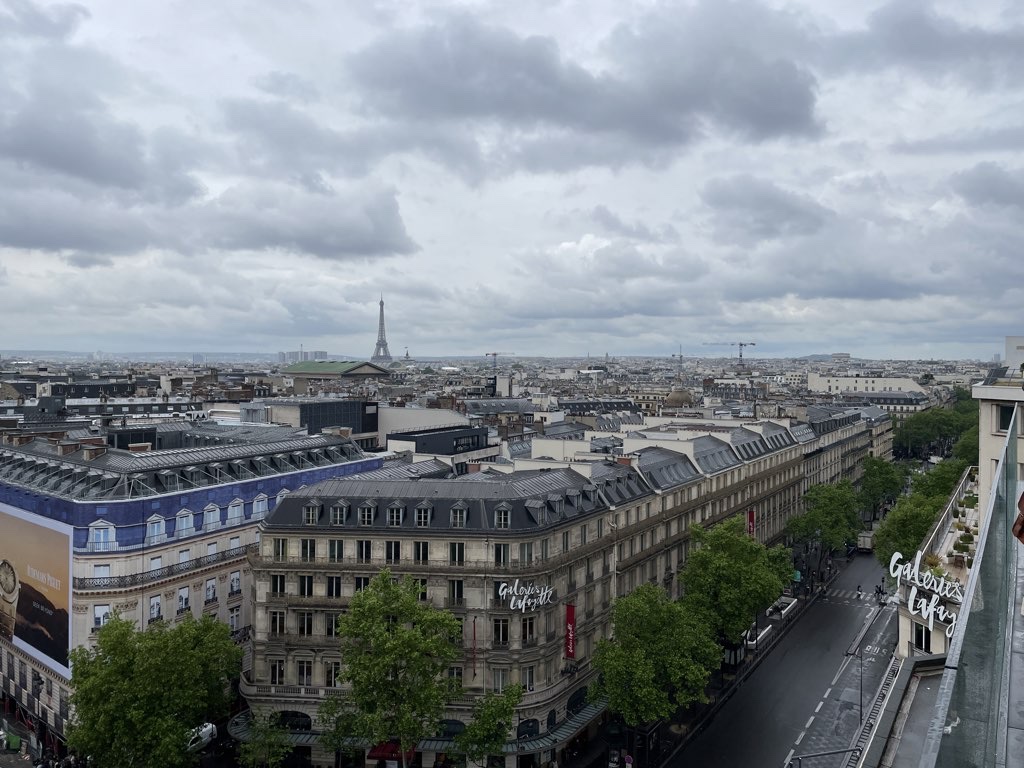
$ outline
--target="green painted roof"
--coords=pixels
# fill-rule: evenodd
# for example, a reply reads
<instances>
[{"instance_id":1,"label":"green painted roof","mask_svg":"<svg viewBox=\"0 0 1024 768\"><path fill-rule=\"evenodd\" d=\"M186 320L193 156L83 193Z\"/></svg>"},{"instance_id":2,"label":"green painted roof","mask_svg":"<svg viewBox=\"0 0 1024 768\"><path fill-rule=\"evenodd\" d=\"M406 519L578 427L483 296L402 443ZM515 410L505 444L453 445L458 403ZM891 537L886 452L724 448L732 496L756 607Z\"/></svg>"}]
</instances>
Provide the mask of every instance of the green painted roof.
<instances>
[{"instance_id":1,"label":"green painted roof","mask_svg":"<svg viewBox=\"0 0 1024 768\"><path fill-rule=\"evenodd\" d=\"M373 364L366 361L306 361L291 365L282 369L282 373L327 374L343 374L361 366Z\"/></svg>"}]
</instances>

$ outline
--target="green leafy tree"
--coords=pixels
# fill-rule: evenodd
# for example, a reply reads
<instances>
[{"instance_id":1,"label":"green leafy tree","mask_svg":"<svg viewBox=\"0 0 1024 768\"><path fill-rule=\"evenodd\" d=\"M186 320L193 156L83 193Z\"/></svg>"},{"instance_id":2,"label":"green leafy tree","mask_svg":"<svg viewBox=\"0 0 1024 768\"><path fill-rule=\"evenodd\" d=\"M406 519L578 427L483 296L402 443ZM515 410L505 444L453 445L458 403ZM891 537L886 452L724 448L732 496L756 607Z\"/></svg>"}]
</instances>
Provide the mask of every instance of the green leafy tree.
<instances>
[{"instance_id":1,"label":"green leafy tree","mask_svg":"<svg viewBox=\"0 0 1024 768\"><path fill-rule=\"evenodd\" d=\"M228 711L230 683L240 672L242 652L231 640L229 627L207 615L198 621L190 618L173 626L159 621L140 632L133 623L116 615L97 632L95 646L75 648L71 654L74 717L67 730L68 744L76 753L91 755L99 768L175 768L194 764L198 756L186 751L190 731L201 724L224 716Z\"/></svg>"},{"instance_id":2,"label":"green leafy tree","mask_svg":"<svg viewBox=\"0 0 1024 768\"><path fill-rule=\"evenodd\" d=\"M893 502L899 497L903 490L905 479L905 472L899 467L878 457L868 457L864 460L863 475L861 479L858 500L860 508L871 512L872 519L876 516L883 505Z\"/></svg>"},{"instance_id":3,"label":"green leafy tree","mask_svg":"<svg viewBox=\"0 0 1024 768\"><path fill-rule=\"evenodd\" d=\"M954 459L966 462L972 465L977 465L979 461L979 427L976 423L975 425L963 433L954 445L952 454Z\"/></svg>"},{"instance_id":4,"label":"green leafy tree","mask_svg":"<svg viewBox=\"0 0 1024 768\"><path fill-rule=\"evenodd\" d=\"M661 587L644 583L630 594L615 601L612 611L614 639L600 639L594 652L593 665L601 673L589 692L592 698L606 697L611 710L620 714L629 725L635 725L670 716L676 709L705 699L704 691L712 673L721 664L721 649L715 640L714 623L704 611L689 609L669 599Z\"/></svg>"},{"instance_id":5,"label":"green leafy tree","mask_svg":"<svg viewBox=\"0 0 1024 768\"><path fill-rule=\"evenodd\" d=\"M936 498L944 503L957 486L969 464L965 461L952 459L943 461L925 473L915 475L912 484L912 493L932 498Z\"/></svg>"},{"instance_id":6,"label":"green leafy tree","mask_svg":"<svg viewBox=\"0 0 1024 768\"><path fill-rule=\"evenodd\" d=\"M252 713L248 740L242 743L240 751L240 763L247 768L278 768L293 748L286 729L272 716Z\"/></svg>"},{"instance_id":7,"label":"green leafy tree","mask_svg":"<svg viewBox=\"0 0 1024 768\"><path fill-rule=\"evenodd\" d=\"M459 655L455 641L461 641L461 625L453 615L420 600L420 585L409 576L397 581L386 568L372 579L368 586L354 596L349 610L338 619L338 633L344 663L339 680L348 685L339 726L350 728L348 736L372 744L395 739L399 743L405 764L405 753L415 748L419 741L436 733L448 702L458 693L455 681L447 676L447 668Z\"/></svg>"},{"instance_id":8,"label":"green leafy tree","mask_svg":"<svg viewBox=\"0 0 1024 768\"><path fill-rule=\"evenodd\" d=\"M469 761L484 766L489 755L500 755L511 731L516 708L520 703L524 690L521 684L515 684L507 687L500 693L493 691L488 692L474 704L471 721L462 732L455 736L455 747L458 752L466 755Z\"/></svg>"},{"instance_id":9,"label":"green leafy tree","mask_svg":"<svg viewBox=\"0 0 1024 768\"><path fill-rule=\"evenodd\" d=\"M768 548L747 534L744 520L733 517L707 530L699 527L693 529L693 539L698 548L691 550L680 576L685 592L683 603L689 613L706 618L711 624L714 636L723 647L735 648L756 614L771 605L779 596L791 577L792 569L789 550L782 546Z\"/></svg>"},{"instance_id":10,"label":"green leafy tree","mask_svg":"<svg viewBox=\"0 0 1024 768\"><path fill-rule=\"evenodd\" d=\"M893 553L898 551L906 555L919 549L924 538L934 523L944 504L943 500L916 493L908 497L901 497L876 530L874 540L874 553L878 561L887 569Z\"/></svg>"},{"instance_id":11,"label":"green leafy tree","mask_svg":"<svg viewBox=\"0 0 1024 768\"><path fill-rule=\"evenodd\" d=\"M334 751L336 768L340 765L340 760L342 752L351 754L358 751L357 743L353 735L356 731L354 720L354 711L350 700L340 693L335 692L328 695L319 706L317 719L320 729L319 741L328 749Z\"/></svg>"},{"instance_id":12,"label":"green leafy tree","mask_svg":"<svg viewBox=\"0 0 1024 768\"><path fill-rule=\"evenodd\" d=\"M863 525L859 512L858 494L847 479L836 484L821 484L810 487L803 497L804 513L791 519L787 526L787 532L797 542L801 543L819 541L827 552L845 547L846 543L855 540Z\"/></svg>"}]
</instances>

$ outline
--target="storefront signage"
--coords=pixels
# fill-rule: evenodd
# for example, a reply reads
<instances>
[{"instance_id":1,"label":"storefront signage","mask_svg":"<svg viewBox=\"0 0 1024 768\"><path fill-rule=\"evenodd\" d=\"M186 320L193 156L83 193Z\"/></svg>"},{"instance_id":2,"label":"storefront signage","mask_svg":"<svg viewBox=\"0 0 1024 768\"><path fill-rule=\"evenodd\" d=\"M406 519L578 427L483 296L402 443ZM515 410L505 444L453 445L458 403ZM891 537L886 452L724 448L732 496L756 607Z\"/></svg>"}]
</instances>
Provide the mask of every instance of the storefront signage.
<instances>
[{"instance_id":1,"label":"storefront signage","mask_svg":"<svg viewBox=\"0 0 1024 768\"><path fill-rule=\"evenodd\" d=\"M510 610L535 611L553 601L553 587L541 585L532 582L524 583L517 579L511 583L504 582L499 585L498 596L503 601L508 601Z\"/></svg>"},{"instance_id":2,"label":"storefront signage","mask_svg":"<svg viewBox=\"0 0 1024 768\"><path fill-rule=\"evenodd\" d=\"M949 609L940 601L947 600L962 603L964 597L961 585L957 582L921 570L922 552L918 551L913 561L903 562L903 553L895 552L891 557L889 569L890 575L900 581L906 582L910 588L906 602L910 615L918 615L927 620L929 630L933 630L936 617L940 622L947 624L945 635L951 637L956 627L957 613ZM919 590L925 590L932 594L919 596Z\"/></svg>"},{"instance_id":3,"label":"storefront signage","mask_svg":"<svg viewBox=\"0 0 1024 768\"><path fill-rule=\"evenodd\" d=\"M566 611L565 653L565 659L575 659L576 637L575 604L566 604Z\"/></svg>"}]
</instances>

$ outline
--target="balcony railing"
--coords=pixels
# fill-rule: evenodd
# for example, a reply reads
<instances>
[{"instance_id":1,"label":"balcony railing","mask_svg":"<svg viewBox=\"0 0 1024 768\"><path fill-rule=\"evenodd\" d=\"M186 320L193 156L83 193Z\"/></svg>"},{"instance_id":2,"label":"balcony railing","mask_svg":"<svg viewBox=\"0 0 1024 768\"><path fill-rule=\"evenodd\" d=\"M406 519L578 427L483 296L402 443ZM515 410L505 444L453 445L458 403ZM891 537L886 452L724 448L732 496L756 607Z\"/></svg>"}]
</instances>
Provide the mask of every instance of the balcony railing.
<instances>
[{"instance_id":1,"label":"balcony railing","mask_svg":"<svg viewBox=\"0 0 1024 768\"><path fill-rule=\"evenodd\" d=\"M77 590L85 590L89 589L102 590L123 589L147 584L185 574L190 574L199 569L241 557L256 549L257 545L253 544L238 547L182 562L147 571L119 576L99 577L74 577L73 588Z\"/></svg>"}]
</instances>

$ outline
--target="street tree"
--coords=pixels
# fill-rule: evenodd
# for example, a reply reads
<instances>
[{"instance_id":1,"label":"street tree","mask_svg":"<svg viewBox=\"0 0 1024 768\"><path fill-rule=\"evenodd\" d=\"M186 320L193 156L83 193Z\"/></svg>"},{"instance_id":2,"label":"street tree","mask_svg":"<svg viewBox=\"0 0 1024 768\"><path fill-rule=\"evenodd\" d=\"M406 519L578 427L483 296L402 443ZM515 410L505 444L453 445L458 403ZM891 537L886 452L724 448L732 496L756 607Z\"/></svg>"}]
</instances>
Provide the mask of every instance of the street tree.
<instances>
[{"instance_id":1,"label":"street tree","mask_svg":"<svg viewBox=\"0 0 1024 768\"><path fill-rule=\"evenodd\" d=\"M707 530L699 527L692 528L694 545L679 578L684 588L683 604L689 613L705 617L711 624L714 636L723 647L735 648L756 614L769 606L780 596L792 573L790 551L781 545L768 548L747 534L744 519L733 517Z\"/></svg>"},{"instance_id":2,"label":"street tree","mask_svg":"<svg viewBox=\"0 0 1024 768\"><path fill-rule=\"evenodd\" d=\"M459 655L457 643L461 644L461 626L455 616L420 600L421 586L410 577L396 580L388 569L384 569L353 597L349 611L340 616L337 627L343 665L339 681L347 686L342 704L336 712L344 719L337 727L350 729L348 736L365 743L375 744L394 739L399 743L404 766L406 755L421 739L436 735L447 704L458 692L455 680L447 676L447 668Z\"/></svg>"},{"instance_id":3,"label":"street tree","mask_svg":"<svg viewBox=\"0 0 1024 768\"><path fill-rule=\"evenodd\" d=\"M803 498L804 514L791 518L786 528L787 533L798 543L820 542L824 551L832 551L844 548L847 542L854 541L863 526L859 512L858 494L847 479L835 484L820 484L809 487Z\"/></svg>"},{"instance_id":4,"label":"street tree","mask_svg":"<svg viewBox=\"0 0 1024 768\"><path fill-rule=\"evenodd\" d=\"M455 736L455 749L466 756L469 761L480 766L485 765L489 755L501 755L513 725L515 711L521 700L524 690L521 684L514 684L506 687L502 692L489 691L475 702L472 712L472 718L464 730Z\"/></svg>"},{"instance_id":5,"label":"street tree","mask_svg":"<svg viewBox=\"0 0 1024 768\"><path fill-rule=\"evenodd\" d=\"M354 712L352 702L344 695L337 691L328 694L318 708L317 718L320 729L319 742L335 754L335 768L340 768L342 753L355 753L358 749L358 743L355 737Z\"/></svg>"},{"instance_id":6,"label":"street tree","mask_svg":"<svg viewBox=\"0 0 1024 768\"><path fill-rule=\"evenodd\" d=\"M210 616L191 619L172 625L158 621L143 631L137 629L134 622L116 615L97 631L94 647L78 647L71 652L73 717L67 732L68 746L79 754L90 755L99 768L177 768L194 764L198 755L186 751L191 729L226 715L230 701L230 681L240 673L242 650L232 642L229 627Z\"/></svg>"},{"instance_id":7,"label":"street tree","mask_svg":"<svg viewBox=\"0 0 1024 768\"><path fill-rule=\"evenodd\" d=\"M721 649L715 639L714 623L704 610L688 608L671 600L660 586L645 583L628 595L615 600L612 610L613 638L599 640L593 658L593 664L600 674L590 691L591 698L607 698L609 709L619 714L631 726L671 716L676 709L705 699L705 689L712 673L721 664Z\"/></svg>"},{"instance_id":8,"label":"street tree","mask_svg":"<svg viewBox=\"0 0 1024 768\"><path fill-rule=\"evenodd\" d=\"M972 465L977 465L979 461L979 427L976 423L975 425L963 433L954 445L952 454L954 459L964 461Z\"/></svg>"},{"instance_id":9,"label":"street tree","mask_svg":"<svg viewBox=\"0 0 1024 768\"><path fill-rule=\"evenodd\" d=\"M242 743L240 750L240 763L247 768L278 768L293 748L286 729L271 714L258 714L253 712L250 719L248 739Z\"/></svg>"},{"instance_id":10,"label":"street tree","mask_svg":"<svg viewBox=\"0 0 1024 768\"><path fill-rule=\"evenodd\" d=\"M860 508L871 513L871 518L874 519L884 505L893 503L902 493L905 480L905 473L900 467L877 457L867 457L864 461L863 474L861 479L858 500Z\"/></svg>"},{"instance_id":11,"label":"street tree","mask_svg":"<svg viewBox=\"0 0 1024 768\"><path fill-rule=\"evenodd\" d=\"M878 561L887 569L893 553L900 552L906 555L919 549L925 537L937 518L944 504L943 499L914 492L911 496L901 497L875 531L874 542L874 553Z\"/></svg>"}]
</instances>

